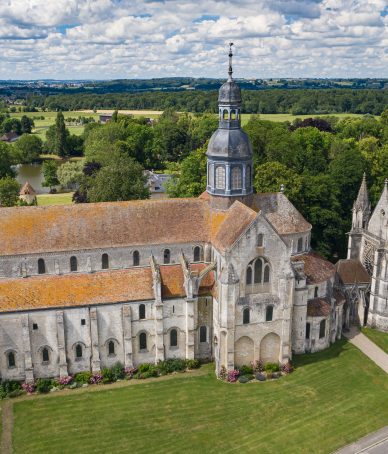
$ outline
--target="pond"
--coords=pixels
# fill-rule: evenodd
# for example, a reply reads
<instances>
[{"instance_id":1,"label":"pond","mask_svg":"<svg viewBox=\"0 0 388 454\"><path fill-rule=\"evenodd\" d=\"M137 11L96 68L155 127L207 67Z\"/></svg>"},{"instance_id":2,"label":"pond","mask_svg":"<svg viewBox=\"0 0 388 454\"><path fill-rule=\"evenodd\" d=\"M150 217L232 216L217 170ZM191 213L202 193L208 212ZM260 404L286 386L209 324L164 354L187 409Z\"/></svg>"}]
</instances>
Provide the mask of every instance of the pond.
<instances>
[{"instance_id":1,"label":"pond","mask_svg":"<svg viewBox=\"0 0 388 454\"><path fill-rule=\"evenodd\" d=\"M42 186L43 179L42 168L42 164L38 163L32 164L19 164L13 167L17 171L17 176L16 178L20 185L23 186L27 180L38 194L45 193L49 193L49 188L47 188Z\"/></svg>"}]
</instances>

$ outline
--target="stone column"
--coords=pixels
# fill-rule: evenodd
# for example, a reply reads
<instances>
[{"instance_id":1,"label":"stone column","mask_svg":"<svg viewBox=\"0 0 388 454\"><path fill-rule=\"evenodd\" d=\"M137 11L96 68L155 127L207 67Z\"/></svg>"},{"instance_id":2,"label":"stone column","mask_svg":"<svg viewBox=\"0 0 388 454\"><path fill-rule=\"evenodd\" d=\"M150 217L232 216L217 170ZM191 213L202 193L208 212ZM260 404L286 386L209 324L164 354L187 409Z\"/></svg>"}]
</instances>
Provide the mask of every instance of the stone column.
<instances>
[{"instance_id":1,"label":"stone column","mask_svg":"<svg viewBox=\"0 0 388 454\"><path fill-rule=\"evenodd\" d=\"M133 367L132 342L131 312L131 308L129 304L122 305L122 318L123 338L124 360L124 367Z\"/></svg>"},{"instance_id":2,"label":"stone column","mask_svg":"<svg viewBox=\"0 0 388 454\"><path fill-rule=\"evenodd\" d=\"M58 343L59 367L59 376L61 377L68 376L68 370L66 358L65 338L64 323L64 315L63 311L57 311L56 314L57 341Z\"/></svg>"},{"instance_id":3,"label":"stone column","mask_svg":"<svg viewBox=\"0 0 388 454\"><path fill-rule=\"evenodd\" d=\"M91 354L91 368L92 372L96 372L100 371L100 367L101 367L100 363L99 346L98 329L97 308L90 308L89 312L90 324L90 332Z\"/></svg>"},{"instance_id":4,"label":"stone column","mask_svg":"<svg viewBox=\"0 0 388 454\"><path fill-rule=\"evenodd\" d=\"M162 302L155 301L154 311L155 329L155 364L159 361L163 361L165 357L164 346L164 341L163 310L163 306Z\"/></svg>"},{"instance_id":5,"label":"stone column","mask_svg":"<svg viewBox=\"0 0 388 454\"><path fill-rule=\"evenodd\" d=\"M30 338L29 323L28 315L24 313L21 317L22 329L22 334L23 348L25 367L25 382L33 382L34 380L33 367L32 363L31 346Z\"/></svg>"},{"instance_id":6,"label":"stone column","mask_svg":"<svg viewBox=\"0 0 388 454\"><path fill-rule=\"evenodd\" d=\"M186 298L186 310L185 314L186 318L186 330L185 328L186 334L186 359L194 359L195 354L194 350L195 344L195 325L194 314L195 306L197 303L197 298Z\"/></svg>"}]
</instances>

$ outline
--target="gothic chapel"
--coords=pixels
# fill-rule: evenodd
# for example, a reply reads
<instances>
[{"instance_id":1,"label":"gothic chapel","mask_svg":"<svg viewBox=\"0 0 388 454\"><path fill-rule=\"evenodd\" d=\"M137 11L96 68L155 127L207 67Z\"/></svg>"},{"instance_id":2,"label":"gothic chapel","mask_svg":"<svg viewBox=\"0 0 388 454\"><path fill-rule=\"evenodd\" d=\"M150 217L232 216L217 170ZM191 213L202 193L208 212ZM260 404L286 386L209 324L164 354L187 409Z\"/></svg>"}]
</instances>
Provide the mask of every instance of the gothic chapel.
<instances>
[{"instance_id":1,"label":"gothic chapel","mask_svg":"<svg viewBox=\"0 0 388 454\"><path fill-rule=\"evenodd\" d=\"M368 323L387 328L386 298L387 292L387 186L380 204L365 227L369 214L367 200L362 199L355 209L349 259L336 267L310 249L311 226L296 209L282 192L254 194L252 187L252 151L249 139L241 128L241 91L232 76L232 55L230 51L229 77L219 90L219 126L208 143L207 190L198 199L169 199L57 206L0 208L0 378L31 381L36 378L63 376L87 370L96 371L120 361L125 367L172 358L215 360L217 374L224 365L228 370L255 361L286 363L296 353L312 352L324 349L341 336L342 328L367 300L370 278L360 260L362 255L366 267L372 266L371 296L369 303ZM350 264L356 271L358 284L348 282Z\"/></svg>"}]
</instances>

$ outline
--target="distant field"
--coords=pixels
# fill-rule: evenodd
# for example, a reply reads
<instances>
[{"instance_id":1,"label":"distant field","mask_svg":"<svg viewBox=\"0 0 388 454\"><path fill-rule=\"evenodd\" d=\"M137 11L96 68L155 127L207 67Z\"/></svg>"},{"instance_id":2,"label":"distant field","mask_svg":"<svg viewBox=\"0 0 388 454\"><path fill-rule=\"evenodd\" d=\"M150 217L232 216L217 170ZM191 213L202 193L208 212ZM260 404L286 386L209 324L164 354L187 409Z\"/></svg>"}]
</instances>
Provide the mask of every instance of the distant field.
<instances>
[{"instance_id":1,"label":"distant field","mask_svg":"<svg viewBox=\"0 0 388 454\"><path fill-rule=\"evenodd\" d=\"M62 205L71 204L72 200L73 192L69 193L53 194L38 194L37 197L38 206L58 205Z\"/></svg>"},{"instance_id":2,"label":"distant field","mask_svg":"<svg viewBox=\"0 0 388 454\"><path fill-rule=\"evenodd\" d=\"M36 119L35 120L35 126L34 133L38 135L44 141L46 137L45 135L48 128L55 123L57 112L51 111L49 112L30 112L12 113L10 116L20 118L23 114ZM298 118L302 119L324 115L302 115L282 114L261 114L257 116L261 119L277 122L282 122L287 121L291 122ZM92 117L97 121L99 120L99 114L110 114L115 111L112 109L100 109L95 114L92 110L70 111L63 112L65 119L69 117L74 118L79 116ZM142 117L157 118L163 113L162 111L148 110L119 110L119 113L123 114L132 115L135 117ZM80 135L84 132L84 126L67 126L71 134ZM363 115L357 114L352 114L342 113L329 115L341 118L346 117L360 117ZM244 126L249 120L252 114L242 114L242 125ZM46 117L42 120L36 118L42 116Z\"/></svg>"}]
</instances>

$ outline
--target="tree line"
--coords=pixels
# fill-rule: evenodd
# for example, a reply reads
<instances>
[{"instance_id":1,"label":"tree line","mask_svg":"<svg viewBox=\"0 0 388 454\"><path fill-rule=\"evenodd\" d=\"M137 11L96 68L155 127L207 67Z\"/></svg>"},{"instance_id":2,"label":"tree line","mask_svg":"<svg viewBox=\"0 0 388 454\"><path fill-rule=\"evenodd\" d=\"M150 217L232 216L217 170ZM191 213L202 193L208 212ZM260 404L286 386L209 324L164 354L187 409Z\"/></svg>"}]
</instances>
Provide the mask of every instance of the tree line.
<instances>
[{"instance_id":1,"label":"tree line","mask_svg":"<svg viewBox=\"0 0 388 454\"><path fill-rule=\"evenodd\" d=\"M242 90L242 111L246 113L258 114L263 113L267 114L290 113L297 115L306 114L310 115L317 114L348 113L380 115L388 103L388 90L368 89L359 90L347 89L298 89L292 90L280 89L278 90ZM194 91L170 92L124 93L96 94L65 94L49 96L38 95L29 97L28 102L31 108L42 108L48 110L70 110L110 108L114 109L161 110L172 109L185 112L218 112L217 91L210 91L192 90Z\"/></svg>"}]
</instances>

